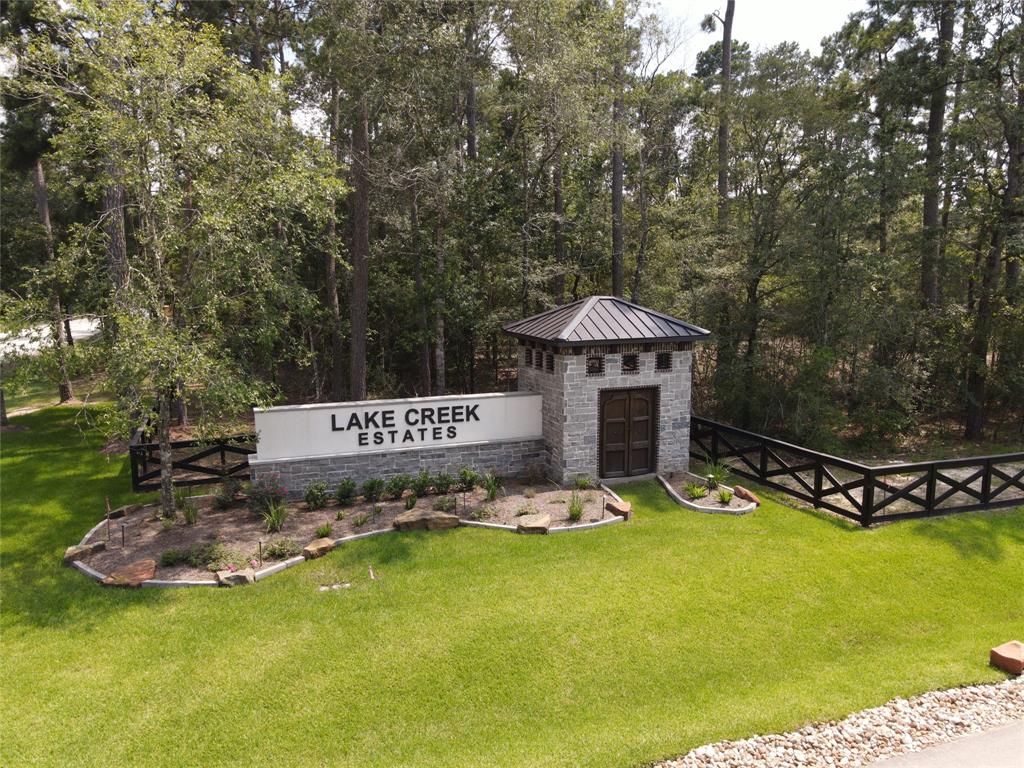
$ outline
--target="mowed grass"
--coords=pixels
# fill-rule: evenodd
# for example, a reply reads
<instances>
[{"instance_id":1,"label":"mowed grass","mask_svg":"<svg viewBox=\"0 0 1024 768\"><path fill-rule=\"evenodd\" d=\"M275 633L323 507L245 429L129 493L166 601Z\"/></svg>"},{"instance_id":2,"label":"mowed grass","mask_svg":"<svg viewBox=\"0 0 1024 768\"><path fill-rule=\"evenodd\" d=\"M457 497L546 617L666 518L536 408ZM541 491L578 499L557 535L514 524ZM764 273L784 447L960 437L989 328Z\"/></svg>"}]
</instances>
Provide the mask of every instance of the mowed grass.
<instances>
[{"instance_id":1,"label":"mowed grass","mask_svg":"<svg viewBox=\"0 0 1024 768\"><path fill-rule=\"evenodd\" d=\"M355 543L246 589L106 590L59 564L61 552L100 518L105 494L116 504L131 499L126 461L100 455L98 438L76 432L74 408L52 408L15 420L29 429L2 435L2 618L0 764L102 766L632 766L680 753L701 743L798 726L929 689L1004 678L987 664L987 648L1024 633L1024 510L972 514L865 531L772 502L744 518L701 515L677 507L650 481L626 488L637 514L631 523L588 532L533 538L475 529L384 536ZM351 581L351 588L319 593L318 584Z\"/></svg>"}]
</instances>

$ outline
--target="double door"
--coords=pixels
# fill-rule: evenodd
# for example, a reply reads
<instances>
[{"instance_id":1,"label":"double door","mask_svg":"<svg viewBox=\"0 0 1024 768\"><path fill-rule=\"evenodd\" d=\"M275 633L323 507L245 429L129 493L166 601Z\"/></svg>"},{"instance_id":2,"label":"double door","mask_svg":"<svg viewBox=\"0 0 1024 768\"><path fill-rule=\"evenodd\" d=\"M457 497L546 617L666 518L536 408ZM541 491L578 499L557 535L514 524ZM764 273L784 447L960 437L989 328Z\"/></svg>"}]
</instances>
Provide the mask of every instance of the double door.
<instances>
[{"instance_id":1,"label":"double door","mask_svg":"<svg viewBox=\"0 0 1024 768\"><path fill-rule=\"evenodd\" d=\"M656 412L656 388L639 388L627 390L615 390L602 392L600 396L600 445L599 449L601 477L620 477L647 474L655 471L657 433Z\"/></svg>"}]
</instances>

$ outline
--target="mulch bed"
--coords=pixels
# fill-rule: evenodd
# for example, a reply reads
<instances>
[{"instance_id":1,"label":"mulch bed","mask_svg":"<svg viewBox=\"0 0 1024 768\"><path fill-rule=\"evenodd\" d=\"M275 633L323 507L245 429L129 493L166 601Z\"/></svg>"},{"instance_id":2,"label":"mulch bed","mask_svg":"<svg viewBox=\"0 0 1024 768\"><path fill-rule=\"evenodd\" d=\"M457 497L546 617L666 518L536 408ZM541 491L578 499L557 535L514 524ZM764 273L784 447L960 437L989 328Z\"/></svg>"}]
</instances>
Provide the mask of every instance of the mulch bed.
<instances>
[{"instance_id":1,"label":"mulch bed","mask_svg":"<svg viewBox=\"0 0 1024 768\"><path fill-rule=\"evenodd\" d=\"M674 490L684 499L712 511L720 511L737 510L745 507L750 503L746 500L738 497L734 494L728 504L722 504L719 500L717 490L711 490L703 497L696 499L691 499L684 486L692 482L704 485L689 474L676 473L665 478Z\"/></svg>"},{"instance_id":2,"label":"mulch bed","mask_svg":"<svg viewBox=\"0 0 1024 768\"><path fill-rule=\"evenodd\" d=\"M251 510L246 499L237 499L229 509L215 509L211 498L195 497L192 501L199 510L198 520L192 525L185 525L180 512L171 526L158 517L159 507L152 504L100 527L88 541L104 540L107 548L82 558L88 565L104 574L142 559L153 558L158 564L155 578L163 580L198 580L215 578L211 568L184 564L164 566L160 558L169 550L189 550L220 543L222 552L238 567L265 567L283 559L270 557L266 552L268 545L286 538L299 548L317 538L316 529L327 522L331 525L331 538L336 539L355 534L392 528L395 518L406 511L404 500L382 500L375 504L361 501L342 507L333 499L323 509L311 510L304 501L288 501L289 515L280 533L268 533L263 519ZM508 481L495 500L488 502L482 489L451 493L458 503L454 513L463 519L515 526L519 516L544 512L550 515L552 527L591 523L604 518L601 489L578 491L583 507L583 517L575 523L568 517L572 490L550 484L533 486L517 481ZM416 509L433 508L441 496L431 496L417 499ZM264 548L263 561L259 561L260 541Z\"/></svg>"}]
</instances>

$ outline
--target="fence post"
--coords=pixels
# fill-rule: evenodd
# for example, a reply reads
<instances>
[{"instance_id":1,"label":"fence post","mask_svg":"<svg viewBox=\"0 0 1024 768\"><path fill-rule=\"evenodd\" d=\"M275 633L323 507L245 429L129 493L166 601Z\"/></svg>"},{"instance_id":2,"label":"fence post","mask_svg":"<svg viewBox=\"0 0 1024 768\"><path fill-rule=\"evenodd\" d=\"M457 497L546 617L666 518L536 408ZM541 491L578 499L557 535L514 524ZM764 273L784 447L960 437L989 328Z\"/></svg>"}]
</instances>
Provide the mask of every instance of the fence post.
<instances>
[{"instance_id":1,"label":"fence post","mask_svg":"<svg viewBox=\"0 0 1024 768\"><path fill-rule=\"evenodd\" d=\"M760 479L764 481L767 477L768 467L768 451L766 442L762 439L760 446L760 454L759 469Z\"/></svg>"},{"instance_id":2,"label":"fence post","mask_svg":"<svg viewBox=\"0 0 1024 768\"><path fill-rule=\"evenodd\" d=\"M992 467L992 462L991 458L986 458L984 462L984 472L982 478L981 503L986 504L990 501L991 489Z\"/></svg>"},{"instance_id":3,"label":"fence post","mask_svg":"<svg viewBox=\"0 0 1024 768\"><path fill-rule=\"evenodd\" d=\"M868 469L865 473L864 485L862 494L861 523L862 527L869 527L872 521L874 502L875 478L875 474L873 469Z\"/></svg>"},{"instance_id":4,"label":"fence post","mask_svg":"<svg viewBox=\"0 0 1024 768\"><path fill-rule=\"evenodd\" d=\"M819 507L821 498L823 477L822 466L821 462L816 462L815 467L813 502L815 508Z\"/></svg>"},{"instance_id":5,"label":"fence post","mask_svg":"<svg viewBox=\"0 0 1024 768\"><path fill-rule=\"evenodd\" d=\"M711 438L711 464L717 464L718 460L718 432L717 427L712 427Z\"/></svg>"},{"instance_id":6,"label":"fence post","mask_svg":"<svg viewBox=\"0 0 1024 768\"><path fill-rule=\"evenodd\" d=\"M937 471L936 466L933 462L929 467L927 484L926 489L926 512L932 512L935 507L935 503L937 476Z\"/></svg>"}]
</instances>

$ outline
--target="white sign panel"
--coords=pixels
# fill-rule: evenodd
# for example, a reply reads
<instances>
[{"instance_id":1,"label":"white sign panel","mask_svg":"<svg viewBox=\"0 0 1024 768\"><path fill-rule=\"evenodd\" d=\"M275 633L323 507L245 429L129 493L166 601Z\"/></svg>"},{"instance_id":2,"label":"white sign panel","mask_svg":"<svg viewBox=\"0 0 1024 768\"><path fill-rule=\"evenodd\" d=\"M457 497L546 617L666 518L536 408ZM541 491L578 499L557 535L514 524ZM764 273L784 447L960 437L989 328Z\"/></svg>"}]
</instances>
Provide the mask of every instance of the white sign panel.
<instances>
[{"instance_id":1,"label":"white sign panel","mask_svg":"<svg viewBox=\"0 0 1024 768\"><path fill-rule=\"evenodd\" d=\"M363 401L254 409L255 425L258 437L256 461L276 460L363 453L522 439L536 439L542 436L542 395L535 393L523 392Z\"/></svg>"}]
</instances>

